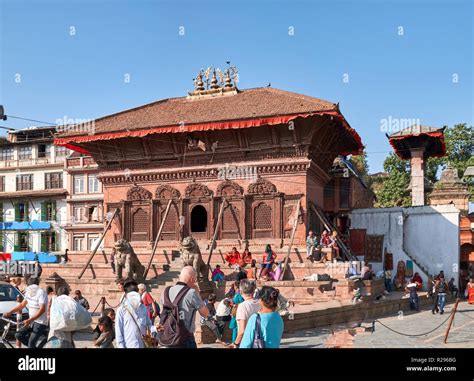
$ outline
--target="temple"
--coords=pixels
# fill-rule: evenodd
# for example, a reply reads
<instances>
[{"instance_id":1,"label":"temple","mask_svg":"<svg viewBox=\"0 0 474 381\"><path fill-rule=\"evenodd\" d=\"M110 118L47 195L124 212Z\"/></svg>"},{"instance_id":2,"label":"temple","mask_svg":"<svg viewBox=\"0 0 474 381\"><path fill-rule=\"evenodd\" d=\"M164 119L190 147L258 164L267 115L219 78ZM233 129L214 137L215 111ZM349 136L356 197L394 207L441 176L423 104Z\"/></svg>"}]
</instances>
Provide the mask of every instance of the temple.
<instances>
[{"instance_id":1,"label":"temple","mask_svg":"<svg viewBox=\"0 0 474 381\"><path fill-rule=\"evenodd\" d=\"M61 131L54 140L56 144L91 156L98 166L98 176L103 185L105 213L119 212L105 238L105 248L111 248L116 240L124 238L145 252L151 249L170 199L170 209L160 236L160 247L175 247L184 236L193 235L205 249L215 233L220 247L248 244L253 245L271 243L277 248L284 248L291 236L294 216L299 215L294 237L295 245L303 244L308 229L322 230L324 226L317 211L324 208L324 194L332 194L326 184L337 184L337 193L344 196L345 204L330 212L337 212L358 203L352 197L353 180L341 187L342 179L334 180L333 171L335 160L341 155L359 154L363 147L360 137L344 118L337 104L308 96L268 87L239 90L229 75L219 83L214 74L209 86L204 86L201 73L195 81L195 90L184 97L166 99L97 119L86 129L79 126ZM157 252L157 262L170 262L161 252ZM369 207L373 199L362 197L364 206ZM222 205L222 218L217 226ZM296 215L299 200L301 207Z\"/></svg>"}]
</instances>

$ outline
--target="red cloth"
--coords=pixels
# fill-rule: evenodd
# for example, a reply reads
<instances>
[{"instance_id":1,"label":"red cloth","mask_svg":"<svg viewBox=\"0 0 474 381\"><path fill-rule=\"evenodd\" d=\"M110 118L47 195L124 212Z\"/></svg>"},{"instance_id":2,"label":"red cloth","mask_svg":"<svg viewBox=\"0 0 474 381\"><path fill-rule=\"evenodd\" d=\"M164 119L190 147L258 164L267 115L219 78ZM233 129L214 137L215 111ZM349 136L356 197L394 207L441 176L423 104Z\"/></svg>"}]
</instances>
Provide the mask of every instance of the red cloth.
<instances>
[{"instance_id":1,"label":"red cloth","mask_svg":"<svg viewBox=\"0 0 474 381\"><path fill-rule=\"evenodd\" d=\"M142 303L146 306L148 306L152 304L154 300L153 299L151 295L147 292L142 296Z\"/></svg>"},{"instance_id":2,"label":"red cloth","mask_svg":"<svg viewBox=\"0 0 474 381\"><path fill-rule=\"evenodd\" d=\"M227 262L231 265L239 264L239 263L241 259L240 254L237 250L236 252L231 252L226 255L225 260Z\"/></svg>"},{"instance_id":3,"label":"red cloth","mask_svg":"<svg viewBox=\"0 0 474 381\"><path fill-rule=\"evenodd\" d=\"M467 286L469 287L468 290L468 303L470 304L474 304L474 287L471 287Z\"/></svg>"},{"instance_id":4,"label":"red cloth","mask_svg":"<svg viewBox=\"0 0 474 381\"><path fill-rule=\"evenodd\" d=\"M0 253L0 261L11 261L11 254L9 253Z\"/></svg>"},{"instance_id":5,"label":"red cloth","mask_svg":"<svg viewBox=\"0 0 474 381\"><path fill-rule=\"evenodd\" d=\"M269 262L267 261L268 255L266 252L263 256L263 262L264 264L273 263L275 260L277 256L276 255L274 251L272 251L271 260Z\"/></svg>"}]
</instances>

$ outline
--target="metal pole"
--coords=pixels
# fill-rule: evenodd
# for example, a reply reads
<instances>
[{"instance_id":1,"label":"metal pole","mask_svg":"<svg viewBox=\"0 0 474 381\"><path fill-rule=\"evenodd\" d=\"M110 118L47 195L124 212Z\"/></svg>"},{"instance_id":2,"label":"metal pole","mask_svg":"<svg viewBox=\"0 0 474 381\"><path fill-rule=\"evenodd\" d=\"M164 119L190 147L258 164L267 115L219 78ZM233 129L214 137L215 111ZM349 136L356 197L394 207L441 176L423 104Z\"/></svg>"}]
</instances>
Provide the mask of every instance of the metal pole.
<instances>
[{"instance_id":1,"label":"metal pole","mask_svg":"<svg viewBox=\"0 0 474 381\"><path fill-rule=\"evenodd\" d=\"M149 262L145 270L144 275L143 274L145 281L147 276L147 275L152 263L161 235L162 231L172 203L172 199L170 199L168 203L162 220L160 226L159 230L156 237Z\"/></svg>"},{"instance_id":2,"label":"metal pole","mask_svg":"<svg viewBox=\"0 0 474 381\"><path fill-rule=\"evenodd\" d=\"M460 300L461 299L457 298L453 309L451 313L451 315L446 333L445 332L444 344L448 343L447 342L448 336L454 319L455 313L456 313L458 304Z\"/></svg>"},{"instance_id":3,"label":"metal pole","mask_svg":"<svg viewBox=\"0 0 474 381\"><path fill-rule=\"evenodd\" d=\"M78 279L82 279L81 278L89 265L91 262L99 247L111 225L115 217L118 214L119 210L117 207L114 212L103 233L101 237L88 260L78 277Z\"/></svg>"},{"instance_id":4,"label":"metal pole","mask_svg":"<svg viewBox=\"0 0 474 381\"><path fill-rule=\"evenodd\" d=\"M282 271L279 280L283 280L286 270L288 262L295 236L299 216L301 201L301 199L299 199L297 205L297 207L295 213L295 219L293 223L293 227L291 236L290 245L289 245L287 254L285 258L283 270Z\"/></svg>"}]
</instances>

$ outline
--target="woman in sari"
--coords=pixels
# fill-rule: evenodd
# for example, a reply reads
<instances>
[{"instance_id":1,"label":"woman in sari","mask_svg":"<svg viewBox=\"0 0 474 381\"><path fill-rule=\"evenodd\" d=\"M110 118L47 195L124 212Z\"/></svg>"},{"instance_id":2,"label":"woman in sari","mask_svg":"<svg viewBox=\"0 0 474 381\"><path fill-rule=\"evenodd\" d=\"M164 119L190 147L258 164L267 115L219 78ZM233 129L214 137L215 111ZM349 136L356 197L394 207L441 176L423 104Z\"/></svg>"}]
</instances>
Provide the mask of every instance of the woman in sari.
<instances>
[{"instance_id":1,"label":"woman in sari","mask_svg":"<svg viewBox=\"0 0 474 381\"><path fill-rule=\"evenodd\" d=\"M468 303L470 304L474 304L474 280L471 278L468 283L467 285L468 299Z\"/></svg>"},{"instance_id":2,"label":"woman in sari","mask_svg":"<svg viewBox=\"0 0 474 381\"><path fill-rule=\"evenodd\" d=\"M260 277L260 278L265 277L267 277L268 273L270 272L272 268L276 258L276 254L275 253L272 249L270 244L266 245L265 253L263 256L263 262L261 266Z\"/></svg>"}]
</instances>

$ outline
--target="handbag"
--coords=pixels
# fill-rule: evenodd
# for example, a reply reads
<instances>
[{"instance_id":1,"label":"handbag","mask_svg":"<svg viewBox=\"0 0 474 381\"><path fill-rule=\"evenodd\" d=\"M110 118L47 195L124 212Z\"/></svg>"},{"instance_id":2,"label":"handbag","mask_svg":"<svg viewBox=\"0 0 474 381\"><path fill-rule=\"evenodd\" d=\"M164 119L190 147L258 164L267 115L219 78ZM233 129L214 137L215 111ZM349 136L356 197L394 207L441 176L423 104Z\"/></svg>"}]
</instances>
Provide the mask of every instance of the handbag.
<instances>
[{"instance_id":1,"label":"handbag","mask_svg":"<svg viewBox=\"0 0 474 381\"><path fill-rule=\"evenodd\" d=\"M257 313L256 322L254 332L254 337L252 345L252 348L258 349L262 349L265 348L265 344L262 336L261 329L261 318L259 313Z\"/></svg>"},{"instance_id":2,"label":"handbag","mask_svg":"<svg viewBox=\"0 0 474 381\"><path fill-rule=\"evenodd\" d=\"M147 326L145 334L142 334L141 337L145 348L152 348L156 346L155 344L155 340L152 335L151 332ZM139 325L131 311L130 311L126 305L122 305L130 315L132 319L137 327L140 333L141 331L140 327Z\"/></svg>"}]
</instances>

